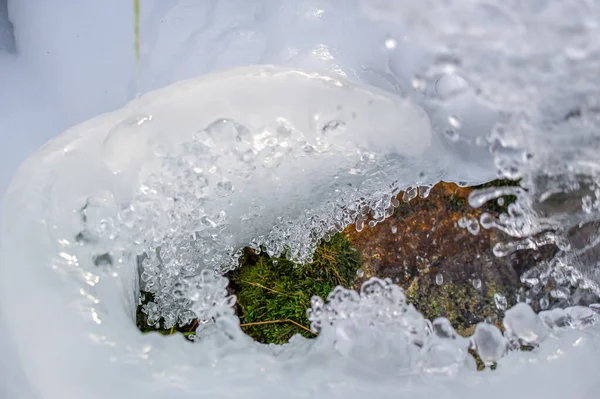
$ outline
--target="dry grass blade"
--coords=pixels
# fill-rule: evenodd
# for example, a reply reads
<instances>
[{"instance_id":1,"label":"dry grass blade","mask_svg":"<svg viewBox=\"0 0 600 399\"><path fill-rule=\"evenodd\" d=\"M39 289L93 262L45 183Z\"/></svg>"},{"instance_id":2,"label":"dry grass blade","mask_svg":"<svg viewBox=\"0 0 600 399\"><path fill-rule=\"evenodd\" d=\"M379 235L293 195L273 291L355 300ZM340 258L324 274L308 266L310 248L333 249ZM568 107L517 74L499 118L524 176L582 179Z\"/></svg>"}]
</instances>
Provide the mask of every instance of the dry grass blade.
<instances>
[{"instance_id":1,"label":"dry grass blade","mask_svg":"<svg viewBox=\"0 0 600 399\"><path fill-rule=\"evenodd\" d=\"M308 332L313 335L317 336L319 335L308 328L292 320L288 319L281 319L283 320L278 320L266 321L256 322L246 323L240 324L240 327L247 327L254 326L271 324L284 323L290 323Z\"/></svg>"}]
</instances>

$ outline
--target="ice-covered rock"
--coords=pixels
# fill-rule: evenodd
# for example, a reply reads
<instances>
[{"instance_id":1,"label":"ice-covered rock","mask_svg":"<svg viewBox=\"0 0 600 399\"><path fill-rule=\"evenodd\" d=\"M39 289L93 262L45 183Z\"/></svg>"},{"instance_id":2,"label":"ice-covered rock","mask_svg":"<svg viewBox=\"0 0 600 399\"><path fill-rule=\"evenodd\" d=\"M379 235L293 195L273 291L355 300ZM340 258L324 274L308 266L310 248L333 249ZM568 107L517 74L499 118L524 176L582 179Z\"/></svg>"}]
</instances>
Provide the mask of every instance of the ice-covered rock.
<instances>
[{"instance_id":1,"label":"ice-covered rock","mask_svg":"<svg viewBox=\"0 0 600 399\"><path fill-rule=\"evenodd\" d=\"M236 249L250 241L276 254L289 247L299 259L309 257L313 242L355 218L363 223L369 210L378 220L389 215L392 194L407 184L432 183L443 178L475 183L497 175L521 178L528 188L506 217L491 224L521 238L547 227L573 226L598 219L591 206L566 215L547 201L537 214L533 207L554 193L573 192L575 174L587 176L586 196L597 182L597 117L598 5L591 1L537 2L415 1L282 1L274 7L272 1L142 1L140 61L135 60L132 4L120 0L83 2L13 0L7 9L14 28L17 55L0 54L0 120L5 180L16 164L46 139L87 118L120 108L136 95L187 78L247 64L279 64L275 67L235 69L176 84L149 94L115 112L96 117L53 140L22 165L3 204L0 244L0 314L2 318L2 350L0 383L14 397L72 398L273 397L483 397L597 397L598 329L587 309L573 308L564 311L567 328L546 339L534 353L506 353L506 338L492 325L480 324L472 338L483 361L500 363L499 369L476 378L460 340L434 335L434 329L388 281L375 280L360 293L346 294L321 313L322 333L313 342L298 338L276 351L247 341L229 310L230 300L208 287L192 278L206 268L233 258ZM187 308L203 313L214 297L219 306L197 344L190 345L180 338L139 334L132 321L138 272L135 256L146 250L148 258L141 274L162 293L159 310L168 316ZM531 313L506 322L518 335L531 339ZM177 299L180 280L191 282L191 294ZM592 266L580 268L593 278ZM436 376L462 376L445 381ZM354 310L344 318L340 309ZM16 369L24 371L12 381Z\"/></svg>"}]
</instances>

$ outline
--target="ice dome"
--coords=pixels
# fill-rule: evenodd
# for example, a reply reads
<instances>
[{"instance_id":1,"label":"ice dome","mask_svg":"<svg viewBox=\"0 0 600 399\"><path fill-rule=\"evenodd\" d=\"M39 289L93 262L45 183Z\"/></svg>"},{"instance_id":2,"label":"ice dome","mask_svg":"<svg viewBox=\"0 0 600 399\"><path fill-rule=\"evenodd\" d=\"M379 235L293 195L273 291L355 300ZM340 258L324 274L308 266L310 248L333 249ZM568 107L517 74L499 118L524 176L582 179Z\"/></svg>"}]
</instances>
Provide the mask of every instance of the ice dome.
<instances>
[{"instance_id":1,"label":"ice dome","mask_svg":"<svg viewBox=\"0 0 600 399\"><path fill-rule=\"evenodd\" d=\"M379 222L389 216L399 191L449 180L474 185L500 176L521 180L521 186L510 190L519 198L499 220L482 219L480 224L506 232L516 240L497 249L498 254L550 240L561 248L551 267L597 290L599 187L598 167L599 5L583 0L522 3L518 1L272 1L68 1L10 0L0 3L0 127L3 140L0 187L8 187L2 206L0 243L0 396L10 398L63 398L334 397L553 397L594 398L600 388L596 371L600 357L597 307L571 306L537 314L524 303L507 310L503 331L482 321L468 339L460 338L445 319L426 320L392 281L372 278L357 292L338 287L325 299L314 299L308 316L319 336L311 341L298 336L282 346L257 344L241 331L222 273L235 266L241 248L249 246L302 263L310 259L318 241L352 223ZM141 335L134 323L140 279L157 292L157 316L178 323L194 316L203 321L193 345L176 336ZM507 188L490 188L470 197L473 207L503 194ZM469 348L476 350L483 361L498 364L497 370L475 371ZM520 352L521 344L535 349Z\"/></svg>"}]
</instances>

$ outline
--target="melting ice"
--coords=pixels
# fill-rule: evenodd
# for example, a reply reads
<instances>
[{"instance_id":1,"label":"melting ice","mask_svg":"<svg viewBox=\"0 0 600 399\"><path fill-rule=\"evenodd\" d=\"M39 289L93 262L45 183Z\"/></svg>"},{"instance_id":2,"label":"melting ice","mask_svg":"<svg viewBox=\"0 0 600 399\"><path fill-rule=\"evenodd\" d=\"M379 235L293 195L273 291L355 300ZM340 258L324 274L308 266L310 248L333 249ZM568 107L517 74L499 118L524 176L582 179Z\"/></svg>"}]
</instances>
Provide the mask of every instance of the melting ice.
<instances>
[{"instance_id":1,"label":"melting ice","mask_svg":"<svg viewBox=\"0 0 600 399\"><path fill-rule=\"evenodd\" d=\"M141 2L141 58L135 67L132 6L119 1L72 4L19 0L0 13L2 35L0 61L0 127L7 138L6 171L47 138L101 112L111 111L67 130L22 164L4 200L0 241L1 393L10 398L209 397L476 397L596 398L598 391L598 306L582 306L581 290L595 291L598 279L598 77L600 9L593 1L519 2L429 1L284 1L275 9L268 1ZM556 288L551 296L564 304L536 314L525 302L506 310L506 297L495 297L497 307L505 309L504 334L495 325L480 323L470 338L459 337L446 319L426 320L391 281L372 278L358 292L337 288L326 298L314 298L309 314L316 340L294 337L286 346L260 346L242 333L220 273L234 265L239 250L246 244L305 263L319 240L353 222L360 228L390 216L400 189L413 198L441 179L472 185L498 176L521 180L521 188L509 193L502 187L473 194L472 206L513 193L518 198L498 220L481 218L481 228L498 228L516 239L497 248L498 255L551 242L562 250L554 260L522 276L530 299L542 295L540 282L552 281ZM180 338L140 334L132 323L139 286L156 293L155 316L173 324L197 317L203 321L193 346ZM475 372L472 349L495 371ZM480 229L477 219L462 223L475 235ZM147 92L164 86L127 104L137 91Z\"/></svg>"}]
</instances>

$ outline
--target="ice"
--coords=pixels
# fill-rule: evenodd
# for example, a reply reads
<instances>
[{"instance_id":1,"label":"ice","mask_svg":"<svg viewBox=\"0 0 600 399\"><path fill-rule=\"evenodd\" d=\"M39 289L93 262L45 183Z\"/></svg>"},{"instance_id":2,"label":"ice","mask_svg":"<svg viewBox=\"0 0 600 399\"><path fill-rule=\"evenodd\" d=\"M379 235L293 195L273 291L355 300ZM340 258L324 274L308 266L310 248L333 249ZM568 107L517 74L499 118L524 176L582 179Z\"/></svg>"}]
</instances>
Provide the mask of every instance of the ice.
<instances>
[{"instance_id":1,"label":"ice","mask_svg":"<svg viewBox=\"0 0 600 399\"><path fill-rule=\"evenodd\" d=\"M502 333L496 326L489 324L482 323L477 325L473 338L473 342L476 350L484 363L489 366L499 361L506 353L508 349L508 344Z\"/></svg>"},{"instance_id":2,"label":"ice","mask_svg":"<svg viewBox=\"0 0 600 399\"><path fill-rule=\"evenodd\" d=\"M581 301L576 289L595 290L598 280L598 125L598 4L583 0L543 2L411 1L281 1L276 8L270 1L142 1L140 61L134 60L133 6L122 0L79 2L15 0L8 3L16 54L6 52L13 41L0 3L0 127L3 139L0 187L6 186L18 163L49 138L94 116L47 144L21 166L4 200L0 241L0 396L11 398L336 397L491 397L596 398L600 387L597 377L600 342L596 313ZM479 324L470 340L459 338L445 320L426 321L392 282L372 278L357 292L337 288L326 299L314 298L310 314L318 339L296 338L277 348L254 344L240 329L218 272L233 266L238 249L249 244L275 255L287 250L293 260L308 261L316 241L354 221L358 229L384 219L396 205L390 198L404 188L406 201L427 194L431 184L443 179L470 185L498 176L521 180L521 189L491 189L473 195L473 206L511 193L519 198L498 220L486 220L482 227L500 229L519 240L498 246L499 255L554 242L562 249L556 259L526 277L554 285L553 297L565 306L534 314L525 304L506 311L504 336L493 324ZM133 321L139 283L161 295L145 310L170 325L199 315L204 322L193 345L176 336L140 335ZM498 363L497 370L475 373L470 343L487 364ZM139 282L135 255L145 254ZM515 341L536 348L531 352L517 351Z\"/></svg>"},{"instance_id":3,"label":"ice","mask_svg":"<svg viewBox=\"0 0 600 399\"><path fill-rule=\"evenodd\" d=\"M506 335L515 339L521 344L528 345L537 345L545 338L547 328L528 304L520 303L507 310L503 322Z\"/></svg>"},{"instance_id":4,"label":"ice","mask_svg":"<svg viewBox=\"0 0 600 399\"><path fill-rule=\"evenodd\" d=\"M435 278L435 281L437 285L442 285L444 280L443 274L439 273L438 273Z\"/></svg>"},{"instance_id":5,"label":"ice","mask_svg":"<svg viewBox=\"0 0 600 399\"><path fill-rule=\"evenodd\" d=\"M499 293L495 293L494 296L494 301L497 309L502 310L506 310L507 304L507 300L505 296L503 294Z\"/></svg>"}]
</instances>

